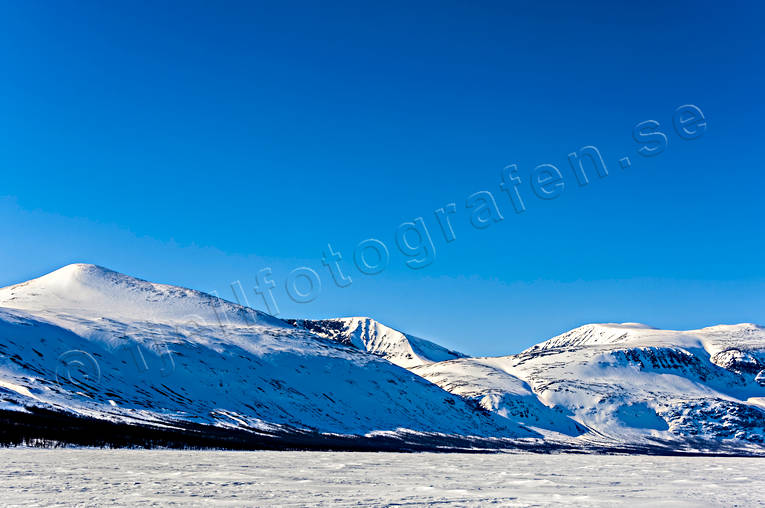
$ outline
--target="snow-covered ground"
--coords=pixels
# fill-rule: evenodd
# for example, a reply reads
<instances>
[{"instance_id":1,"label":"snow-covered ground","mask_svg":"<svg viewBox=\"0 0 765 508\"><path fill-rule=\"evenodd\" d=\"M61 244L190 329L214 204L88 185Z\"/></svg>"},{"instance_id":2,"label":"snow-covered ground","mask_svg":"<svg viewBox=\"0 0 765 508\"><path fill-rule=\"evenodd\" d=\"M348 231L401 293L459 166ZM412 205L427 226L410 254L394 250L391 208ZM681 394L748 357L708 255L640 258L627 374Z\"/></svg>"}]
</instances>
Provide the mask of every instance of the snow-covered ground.
<instances>
[{"instance_id":1,"label":"snow-covered ground","mask_svg":"<svg viewBox=\"0 0 765 508\"><path fill-rule=\"evenodd\" d=\"M262 452L95 450L79 449L49 450L23 449L0 449L0 489L3 505L140 505L333 506L381 505L534 506L565 505L586 506L765 506L765 459L747 458L502 454L428 454L289 452Z\"/></svg>"}]
</instances>

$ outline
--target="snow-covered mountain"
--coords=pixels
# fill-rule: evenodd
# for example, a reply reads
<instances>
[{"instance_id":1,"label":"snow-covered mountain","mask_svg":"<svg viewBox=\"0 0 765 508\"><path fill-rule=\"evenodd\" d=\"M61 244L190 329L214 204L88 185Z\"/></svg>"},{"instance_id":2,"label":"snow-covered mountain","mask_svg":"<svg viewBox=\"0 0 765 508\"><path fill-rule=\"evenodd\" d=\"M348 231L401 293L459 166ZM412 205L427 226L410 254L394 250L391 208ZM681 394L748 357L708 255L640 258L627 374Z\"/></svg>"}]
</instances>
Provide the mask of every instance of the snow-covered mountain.
<instances>
[{"instance_id":1,"label":"snow-covered mountain","mask_svg":"<svg viewBox=\"0 0 765 508\"><path fill-rule=\"evenodd\" d=\"M106 444L137 444L136 436L164 434L158 442L176 444L349 448L354 449L494 448L507 447L640 451L705 451L765 454L765 329L749 323L687 331L659 330L635 323L586 325L546 341L516 355L494 358L471 358L364 318L284 321L194 290L148 282L92 265L71 265L35 280L0 289L0 442L13 442L11 434L58 439L64 429L99 433ZM154 436L139 442L157 443Z\"/></svg>"},{"instance_id":2,"label":"snow-covered mountain","mask_svg":"<svg viewBox=\"0 0 765 508\"><path fill-rule=\"evenodd\" d=\"M516 421L525 423L546 434L550 431L572 435L570 424L571 419L589 430L574 439L580 443L588 442L654 445L675 449L714 449L719 446L737 447L743 450L765 446L765 328L750 324L720 326L688 331L657 330L644 325L627 323L586 325L553 338L516 355L497 358L468 358L414 368L414 372L452 392L476 400L484 407Z\"/></svg>"},{"instance_id":3,"label":"snow-covered mountain","mask_svg":"<svg viewBox=\"0 0 765 508\"><path fill-rule=\"evenodd\" d=\"M405 436L416 441L419 433L438 433L449 436L536 437L535 433L491 414L479 412L464 400L383 359L321 337L267 315L197 291L147 282L96 266L76 264L28 282L0 289L0 410L28 412L37 408L106 421L158 426L182 427L190 425L268 433L311 433L354 436Z\"/></svg>"},{"instance_id":4,"label":"snow-covered mountain","mask_svg":"<svg viewBox=\"0 0 765 508\"><path fill-rule=\"evenodd\" d=\"M409 335L384 325L368 317L350 317L319 320L287 320L289 323L323 337L381 357L401 367L408 368L465 357L466 355L445 348L430 341Z\"/></svg>"},{"instance_id":5,"label":"snow-covered mountain","mask_svg":"<svg viewBox=\"0 0 765 508\"><path fill-rule=\"evenodd\" d=\"M756 379L765 367L765 329L752 324L727 325L687 331L658 330L643 325L628 323L583 326L535 346L512 358L512 371L527 381L545 404L566 408L577 420L611 438L637 440L707 440L765 444L765 387Z\"/></svg>"}]
</instances>

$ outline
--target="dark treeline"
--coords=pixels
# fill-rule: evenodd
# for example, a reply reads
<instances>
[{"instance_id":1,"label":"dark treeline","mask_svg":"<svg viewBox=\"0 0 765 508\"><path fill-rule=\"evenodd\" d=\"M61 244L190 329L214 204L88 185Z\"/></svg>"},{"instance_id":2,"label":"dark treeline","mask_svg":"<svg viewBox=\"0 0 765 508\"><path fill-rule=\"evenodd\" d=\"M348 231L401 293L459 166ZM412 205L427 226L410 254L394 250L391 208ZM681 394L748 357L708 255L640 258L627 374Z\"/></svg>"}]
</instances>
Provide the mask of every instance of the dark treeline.
<instances>
[{"instance_id":1,"label":"dark treeline","mask_svg":"<svg viewBox=\"0 0 765 508\"><path fill-rule=\"evenodd\" d=\"M68 445L110 448L164 448L187 449L268 450L383 451L492 451L481 445L480 450L473 449L477 443L467 438L446 438L442 436L430 438L419 436L412 442L401 439L383 437L377 438L330 436L307 432L267 433L253 429L249 430L227 429L177 421L172 428L111 422L38 408L28 407L28 413L13 411L0 411L0 446L31 446L52 447Z\"/></svg>"},{"instance_id":2,"label":"dark treeline","mask_svg":"<svg viewBox=\"0 0 765 508\"><path fill-rule=\"evenodd\" d=\"M702 453L673 449L672 443L657 442L655 446L625 446L619 447L593 446L577 446L533 440L526 441L487 439L452 436L414 434L408 437L376 437L330 436L301 431L268 433L257 430L226 429L184 422L174 422L172 427L163 427L112 422L27 406L27 412L0 410L0 446L9 447L18 446L53 447L79 446L103 448L146 448L244 450L368 451L383 452L437 452L490 453L502 451L520 451L542 453L590 453L613 454L700 455L743 456L740 451L718 448Z\"/></svg>"}]
</instances>

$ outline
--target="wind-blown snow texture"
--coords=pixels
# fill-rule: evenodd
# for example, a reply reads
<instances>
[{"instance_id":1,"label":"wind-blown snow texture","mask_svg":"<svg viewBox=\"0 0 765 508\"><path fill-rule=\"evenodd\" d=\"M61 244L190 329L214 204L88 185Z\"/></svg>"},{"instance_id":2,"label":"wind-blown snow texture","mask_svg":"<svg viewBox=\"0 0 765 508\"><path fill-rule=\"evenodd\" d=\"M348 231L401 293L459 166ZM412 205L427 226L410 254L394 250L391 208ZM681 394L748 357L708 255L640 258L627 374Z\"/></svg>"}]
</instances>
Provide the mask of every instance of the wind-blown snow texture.
<instances>
[{"instance_id":1,"label":"wind-blown snow texture","mask_svg":"<svg viewBox=\"0 0 765 508\"><path fill-rule=\"evenodd\" d=\"M246 452L142 450L56 450L0 449L0 486L6 506L204 506L354 507L363 506L555 507L566 506L610 508L625 505L639 507L762 507L765 475L760 458L721 457L598 456L578 454L497 454Z\"/></svg>"},{"instance_id":2,"label":"wind-blown snow texture","mask_svg":"<svg viewBox=\"0 0 765 508\"><path fill-rule=\"evenodd\" d=\"M193 290L150 283L95 266L71 265L36 280L0 289L0 411L29 414L39 408L111 422L170 427L189 424L251 432L292 433L418 439L482 438L481 446L550 445L573 447L765 453L765 329L751 324L712 327L693 331L666 331L635 324L586 325L549 340L516 355L497 358L471 358L385 326L367 317L288 322Z\"/></svg>"}]
</instances>

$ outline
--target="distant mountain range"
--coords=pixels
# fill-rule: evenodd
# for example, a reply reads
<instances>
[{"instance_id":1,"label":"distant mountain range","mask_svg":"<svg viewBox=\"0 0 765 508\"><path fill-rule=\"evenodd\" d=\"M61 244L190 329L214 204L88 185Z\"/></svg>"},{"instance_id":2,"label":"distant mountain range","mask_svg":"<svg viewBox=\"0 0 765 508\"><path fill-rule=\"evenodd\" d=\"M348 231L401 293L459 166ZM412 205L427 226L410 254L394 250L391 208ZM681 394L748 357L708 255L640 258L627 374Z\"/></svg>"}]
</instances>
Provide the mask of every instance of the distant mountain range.
<instances>
[{"instance_id":1,"label":"distant mountain range","mask_svg":"<svg viewBox=\"0 0 765 508\"><path fill-rule=\"evenodd\" d=\"M752 324L724 325L689 331L659 330L633 323L585 325L512 356L472 358L365 318L284 321L194 290L148 282L92 265L75 264L28 282L0 289L0 442L10 444L272 448L375 450L493 450L497 449L615 451L641 453L765 454L765 328Z\"/></svg>"}]
</instances>

